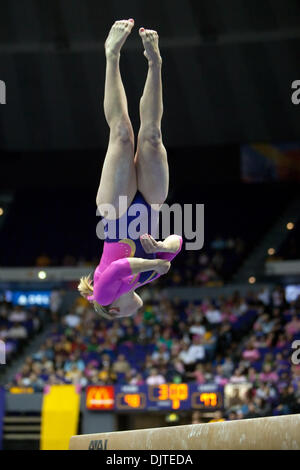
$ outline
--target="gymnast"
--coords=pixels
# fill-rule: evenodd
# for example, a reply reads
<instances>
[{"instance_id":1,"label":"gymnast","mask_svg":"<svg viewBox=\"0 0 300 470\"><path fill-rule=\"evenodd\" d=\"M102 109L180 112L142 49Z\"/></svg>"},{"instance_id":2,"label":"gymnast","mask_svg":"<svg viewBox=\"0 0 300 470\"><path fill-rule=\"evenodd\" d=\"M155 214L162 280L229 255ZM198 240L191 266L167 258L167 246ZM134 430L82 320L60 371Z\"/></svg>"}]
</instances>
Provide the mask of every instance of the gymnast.
<instances>
[{"instance_id":1,"label":"gymnast","mask_svg":"<svg viewBox=\"0 0 300 470\"><path fill-rule=\"evenodd\" d=\"M151 208L156 206L158 213L167 197L169 184L169 174L167 153L162 141L161 122L163 111L161 70L162 64L158 42L159 37L156 31L140 28L139 33L145 49L144 54L148 61L148 72L144 91L140 103L140 126L137 142L137 149L135 154L134 134L128 112L127 100L120 73L120 51L134 25L134 19L115 21L105 42L106 68L104 107L105 116L110 129L109 144L102 171L96 202L100 213L106 223L103 253L99 264L94 272L93 283L90 276L81 278L78 288L79 292L93 304L96 312L105 318L110 319L134 315L143 304L142 299L135 292L136 288L151 282L169 271L171 260L180 252L182 245L182 236L172 234L163 241L158 241L152 235L158 227L152 227L150 218ZM151 226L151 231L134 238L127 233L126 237L111 236L108 227L109 218L107 210L101 209L110 205L115 208L115 225L121 227L122 219L131 220L129 208L138 203L146 208L147 226ZM120 196L126 196L127 204L124 210L120 203Z\"/></svg>"}]
</instances>

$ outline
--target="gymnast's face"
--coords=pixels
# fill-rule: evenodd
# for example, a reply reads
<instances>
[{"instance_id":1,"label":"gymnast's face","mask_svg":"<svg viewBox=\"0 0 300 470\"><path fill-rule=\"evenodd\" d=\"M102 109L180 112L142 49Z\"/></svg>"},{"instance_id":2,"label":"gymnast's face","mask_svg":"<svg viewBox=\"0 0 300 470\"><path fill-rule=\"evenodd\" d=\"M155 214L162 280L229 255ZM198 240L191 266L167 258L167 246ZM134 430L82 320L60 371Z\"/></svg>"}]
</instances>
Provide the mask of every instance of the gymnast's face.
<instances>
[{"instance_id":1,"label":"gymnast's face","mask_svg":"<svg viewBox=\"0 0 300 470\"><path fill-rule=\"evenodd\" d=\"M122 296L116 301L111 304L109 308L109 312L112 316L116 318L129 317L135 315L139 309L143 306L143 302L141 298L134 292L129 293Z\"/></svg>"},{"instance_id":2,"label":"gymnast's face","mask_svg":"<svg viewBox=\"0 0 300 470\"><path fill-rule=\"evenodd\" d=\"M138 310L135 305L131 305L126 306L123 306L123 308L110 307L109 310L109 314L114 318L121 318L130 317L136 314Z\"/></svg>"},{"instance_id":3,"label":"gymnast's face","mask_svg":"<svg viewBox=\"0 0 300 470\"><path fill-rule=\"evenodd\" d=\"M120 315L120 308L118 307L110 306L108 310L110 315L114 316L112 317L118 317L116 316Z\"/></svg>"}]
</instances>

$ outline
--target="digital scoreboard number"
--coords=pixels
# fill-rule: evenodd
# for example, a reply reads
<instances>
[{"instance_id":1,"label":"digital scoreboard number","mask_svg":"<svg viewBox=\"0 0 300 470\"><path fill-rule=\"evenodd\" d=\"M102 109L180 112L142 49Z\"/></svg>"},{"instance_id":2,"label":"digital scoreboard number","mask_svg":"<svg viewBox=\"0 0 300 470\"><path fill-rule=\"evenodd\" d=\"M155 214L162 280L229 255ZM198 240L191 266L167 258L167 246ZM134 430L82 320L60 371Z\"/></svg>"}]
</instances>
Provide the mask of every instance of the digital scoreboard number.
<instances>
[{"instance_id":1,"label":"digital scoreboard number","mask_svg":"<svg viewBox=\"0 0 300 470\"><path fill-rule=\"evenodd\" d=\"M183 402L187 402L189 398L189 389L187 384L162 384L158 386L153 386L149 387L149 401L156 403L158 407L162 407L166 406L173 410L183 409Z\"/></svg>"},{"instance_id":2,"label":"digital scoreboard number","mask_svg":"<svg viewBox=\"0 0 300 470\"><path fill-rule=\"evenodd\" d=\"M116 399L115 408L119 410L125 410L129 409L142 410L146 408L147 401L146 394L142 392L134 393L128 393L118 392L120 393L116 393Z\"/></svg>"},{"instance_id":3,"label":"digital scoreboard number","mask_svg":"<svg viewBox=\"0 0 300 470\"><path fill-rule=\"evenodd\" d=\"M88 409L96 410L135 411L141 411L145 410L152 411L193 410L197 409L202 410L213 410L222 409L223 405L223 388L209 384L205 385L189 384L181 383L183 384L163 384L156 386L137 386L133 385L109 386L88 386L86 392L86 405Z\"/></svg>"},{"instance_id":4,"label":"digital scoreboard number","mask_svg":"<svg viewBox=\"0 0 300 470\"><path fill-rule=\"evenodd\" d=\"M137 411L142 410L156 411L163 410L169 411L198 409L205 410L215 410L223 408L223 388L212 385L207 385L187 384L184 383L180 384L163 384L156 386L115 386L115 409L120 411L131 410Z\"/></svg>"},{"instance_id":5,"label":"digital scoreboard number","mask_svg":"<svg viewBox=\"0 0 300 470\"><path fill-rule=\"evenodd\" d=\"M220 392L203 392L199 391L197 392L192 392L191 395L191 408L194 409L200 409L204 410L209 409L219 409L223 407L223 394Z\"/></svg>"}]
</instances>

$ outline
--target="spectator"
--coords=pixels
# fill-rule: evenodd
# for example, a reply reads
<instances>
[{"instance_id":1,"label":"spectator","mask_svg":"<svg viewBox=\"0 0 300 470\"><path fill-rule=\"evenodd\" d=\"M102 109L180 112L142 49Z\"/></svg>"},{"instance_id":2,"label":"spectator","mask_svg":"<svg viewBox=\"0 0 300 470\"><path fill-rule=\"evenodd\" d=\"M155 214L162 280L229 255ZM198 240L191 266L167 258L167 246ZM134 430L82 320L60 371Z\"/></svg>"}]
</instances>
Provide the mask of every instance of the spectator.
<instances>
[{"instance_id":1,"label":"spectator","mask_svg":"<svg viewBox=\"0 0 300 470\"><path fill-rule=\"evenodd\" d=\"M73 312L70 313L64 317L65 322L68 327L72 328L76 328L80 323L80 317Z\"/></svg>"},{"instance_id":2,"label":"spectator","mask_svg":"<svg viewBox=\"0 0 300 470\"><path fill-rule=\"evenodd\" d=\"M202 316L198 315L197 316L191 327L189 329L189 333L192 335L202 336L205 334L206 330L206 329L202 323L203 321Z\"/></svg>"},{"instance_id":3,"label":"spectator","mask_svg":"<svg viewBox=\"0 0 300 470\"><path fill-rule=\"evenodd\" d=\"M199 411L194 411L192 415L191 425L192 424L200 424L204 423L203 419L201 419L201 415L200 415Z\"/></svg>"},{"instance_id":4,"label":"spectator","mask_svg":"<svg viewBox=\"0 0 300 470\"><path fill-rule=\"evenodd\" d=\"M260 415L257 409L257 408L254 403L250 402L248 405L248 411L244 417L247 419L257 418L261 416Z\"/></svg>"},{"instance_id":5,"label":"spectator","mask_svg":"<svg viewBox=\"0 0 300 470\"><path fill-rule=\"evenodd\" d=\"M26 313L20 306L16 306L11 312L8 316L8 320L13 323L20 323L25 322L27 318L27 314Z\"/></svg>"},{"instance_id":6,"label":"spectator","mask_svg":"<svg viewBox=\"0 0 300 470\"><path fill-rule=\"evenodd\" d=\"M223 412L220 410L216 411L215 414L214 418L212 418L209 422L209 423L218 422L222 422L226 421L226 420L223 415Z\"/></svg>"},{"instance_id":7,"label":"spectator","mask_svg":"<svg viewBox=\"0 0 300 470\"><path fill-rule=\"evenodd\" d=\"M25 339L28 337L28 333L25 327L22 325L18 323L17 323L12 327L10 328L7 334L7 338L16 339Z\"/></svg>"},{"instance_id":8,"label":"spectator","mask_svg":"<svg viewBox=\"0 0 300 470\"><path fill-rule=\"evenodd\" d=\"M201 385L202 384L206 383L205 375L204 372L204 368L202 364L197 364L194 372L187 372L186 375L187 377L191 377L196 383Z\"/></svg>"},{"instance_id":9,"label":"spectator","mask_svg":"<svg viewBox=\"0 0 300 470\"><path fill-rule=\"evenodd\" d=\"M112 370L110 366L110 364L104 364L102 367L102 368L98 374L98 378L100 381L101 382L106 385L113 384L116 380L117 376L116 375Z\"/></svg>"},{"instance_id":10,"label":"spectator","mask_svg":"<svg viewBox=\"0 0 300 470\"><path fill-rule=\"evenodd\" d=\"M115 374L125 374L131 370L131 367L129 363L123 354L119 354L116 361L113 363L112 370Z\"/></svg>"},{"instance_id":11,"label":"spectator","mask_svg":"<svg viewBox=\"0 0 300 470\"><path fill-rule=\"evenodd\" d=\"M247 379L243 372L244 371L240 368L237 368L234 372L230 379L230 383L235 383L237 384L242 383L246 383L247 381Z\"/></svg>"},{"instance_id":12,"label":"spectator","mask_svg":"<svg viewBox=\"0 0 300 470\"><path fill-rule=\"evenodd\" d=\"M162 343L160 343L157 350L153 352L152 356L151 356L154 363L162 363L166 364L170 358L170 353L168 352L166 344Z\"/></svg>"},{"instance_id":13,"label":"spectator","mask_svg":"<svg viewBox=\"0 0 300 470\"><path fill-rule=\"evenodd\" d=\"M274 383L278 382L279 377L278 377L277 373L271 370L271 365L269 364L265 364L263 365L263 369L262 373L259 376L260 381L264 383Z\"/></svg>"},{"instance_id":14,"label":"spectator","mask_svg":"<svg viewBox=\"0 0 300 470\"><path fill-rule=\"evenodd\" d=\"M225 374L224 369L222 365L218 365L216 369L216 374L214 378L214 382L219 386L225 386L229 381L228 377L225 376Z\"/></svg>"},{"instance_id":15,"label":"spectator","mask_svg":"<svg viewBox=\"0 0 300 470\"><path fill-rule=\"evenodd\" d=\"M209 323L213 324L217 324L221 323L222 319L222 316L220 310L212 306L214 305L210 304L207 310L206 311L205 315Z\"/></svg>"},{"instance_id":16,"label":"spectator","mask_svg":"<svg viewBox=\"0 0 300 470\"><path fill-rule=\"evenodd\" d=\"M146 380L146 384L149 385L160 385L164 383L165 383L165 378L160 374L159 373L157 369L153 368L154 369L151 369L150 373Z\"/></svg>"},{"instance_id":17,"label":"spectator","mask_svg":"<svg viewBox=\"0 0 300 470\"><path fill-rule=\"evenodd\" d=\"M62 296L61 292L57 290L53 290L51 293L50 298L50 308L51 312L57 314L61 306L62 300Z\"/></svg>"},{"instance_id":18,"label":"spectator","mask_svg":"<svg viewBox=\"0 0 300 470\"><path fill-rule=\"evenodd\" d=\"M203 340L198 336L194 336L191 344L188 349L188 353L189 363L195 363L199 361L203 361L205 357L205 349L203 345Z\"/></svg>"},{"instance_id":19,"label":"spectator","mask_svg":"<svg viewBox=\"0 0 300 470\"><path fill-rule=\"evenodd\" d=\"M254 343L254 339L250 339L245 350L243 351L242 356L243 358L251 363L256 361L260 358L260 354L258 349L255 347Z\"/></svg>"},{"instance_id":20,"label":"spectator","mask_svg":"<svg viewBox=\"0 0 300 470\"><path fill-rule=\"evenodd\" d=\"M280 394L279 399L280 403L279 404L275 409L275 415L283 415L292 413L295 403L295 397L294 390L292 386L289 386L284 388Z\"/></svg>"},{"instance_id":21,"label":"spectator","mask_svg":"<svg viewBox=\"0 0 300 470\"><path fill-rule=\"evenodd\" d=\"M142 374L135 374L137 375L133 375L129 382L130 385L135 385L140 386L145 384L145 382L143 378Z\"/></svg>"},{"instance_id":22,"label":"spectator","mask_svg":"<svg viewBox=\"0 0 300 470\"><path fill-rule=\"evenodd\" d=\"M286 324L285 329L286 333L290 335L295 335L300 332L300 318L299 320L296 314L294 316L293 314L291 321Z\"/></svg>"}]
</instances>

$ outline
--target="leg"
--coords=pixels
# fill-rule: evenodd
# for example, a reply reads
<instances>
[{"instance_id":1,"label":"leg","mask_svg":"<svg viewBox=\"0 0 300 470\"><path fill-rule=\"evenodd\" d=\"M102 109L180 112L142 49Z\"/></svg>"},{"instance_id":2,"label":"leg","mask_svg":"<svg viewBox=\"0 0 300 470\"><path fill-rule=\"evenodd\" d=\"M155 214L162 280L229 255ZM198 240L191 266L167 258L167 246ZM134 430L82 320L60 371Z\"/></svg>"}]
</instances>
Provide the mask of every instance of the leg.
<instances>
[{"instance_id":1,"label":"leg","mask_svg":"<svg viewBox=\"0 0 300 470\"><path fill-rule=\"evenodd\" d=\"M101 204L112 204L116 208L118 217L123 214L118 214L118 204L119 196L123 195L128 197L128 206L131 203L137 190L136 172L134 162L134 135L128 112L127 100L121 77L119 66L121 48L129 34L134 24L134 20L124 21L116 21L111 30L105 44L106 57L107 61L106 72L104 107L105 116L110 129L109 144L102 171L101 178L96 201L98 206Z\"/></svg>"},{"instance_id":2,"label":"leg","mask_svg":"<svg viewBox=\"0 0 300 470\"><path fill-rule=\"evenodd\" d=\"M162 64L158 44L158 34L154 31L141 29L140 33L145 49L145 55L148 60L149 66L144 92L140 104L140 111L141 125L138 137L137 150L135 159L137 174L137 182L138 188L149 204L163 204L168 194L169 180L169 173L166 150L162 142L161 129L161 121L163 113L162 88L161 68Z\"/></svg>"}]
</instances>

